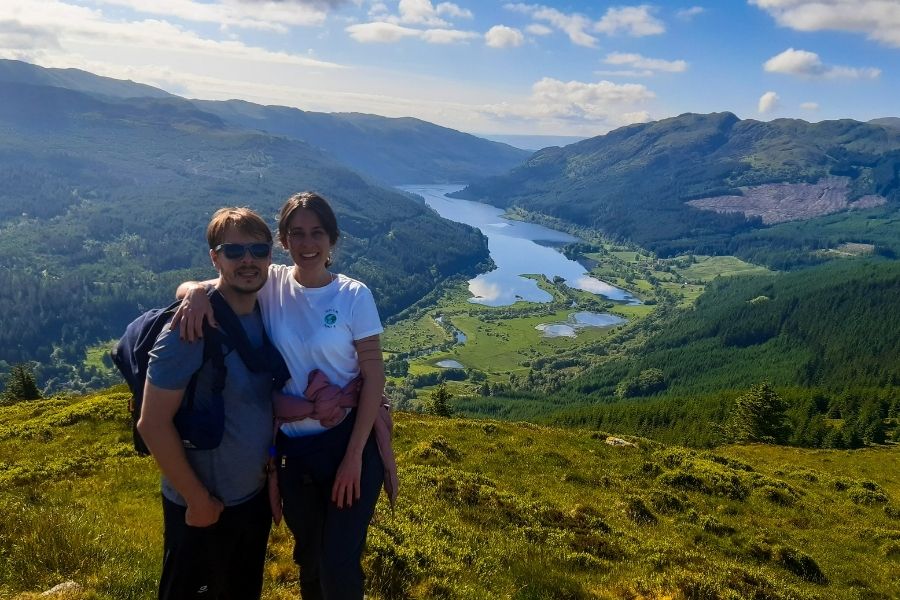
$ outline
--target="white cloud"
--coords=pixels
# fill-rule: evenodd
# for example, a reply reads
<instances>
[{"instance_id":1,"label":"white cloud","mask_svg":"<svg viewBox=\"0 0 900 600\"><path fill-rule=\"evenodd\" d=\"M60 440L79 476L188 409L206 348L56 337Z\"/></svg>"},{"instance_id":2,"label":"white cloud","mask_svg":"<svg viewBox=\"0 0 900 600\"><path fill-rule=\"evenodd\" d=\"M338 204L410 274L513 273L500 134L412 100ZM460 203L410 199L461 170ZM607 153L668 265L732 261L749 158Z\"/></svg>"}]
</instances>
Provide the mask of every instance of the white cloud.
<instances>
[{"instance_id":1,"label":"white cloud","mask_svg":"<svg viewBox=\"0 0 900 600\"><path fill-rule=\"evenodd\" d=\"M497 25L492 27L489 31L485 33L485 41L488 46L498 48L514 47L521 46L524 41L524 36L520 30L502 25Z\"/></svg>"},{"instance_id":2,"label":"white cloud","mask_svg":"<svg viewBox=\"0 0 900 600\"><path fill-rule=\"evenodd\" d=\"M405 38L416 38L434 44L449 44L462 42L480 37L477 33L450 28L450 23L440 17L472 18L472 12L448 1L440 3L435 7L430 0L400 0L398 4L398 15L389 15L387 6L382 2L377 2L369 9L369 15L376 20L366 23L349 25L346 30L354 40L363 43L393 43Z\"/></svg>"},{"instance_id":3,"label":"white cloud","mask_svg":"<svg viewBox=\"0 0 900 600\"><path fill-rule=\"evenodd\" d=\"M684 72L688 67L688 63L683 60L676 60L672 61L661 59L648 58L639 54L631 53L621 53L615 52L607 55L604 61L606 64L627 66L636 69L641 69L645 71Z\"/></svg>"},{"instance_id":4,"label":"white cloud","mask_svg":"<svg viewBox=\"0 0 900 600\"><path fill-rule=\"evenodd\" d=\"M205 3L192 0L94 0L94 4L124 7L141 14L175 18L191 22L210 23L225 27L230 27L277 31L285 34L290 26L313 26L322 24L327 16L325 10L316 3L280 2L272 1L238 2L227 0L216 3Z\"/></svg>"},{"instance_id":5,"label":"white cloud","mask_svg":"<svg viewBox=\"0 0 900 600\"><path fill-rule=\"evenodd\" d=\"M802 31L818 31L827 30L844 31L864 34L868 38L891 46L900 47L900 8L895 0L750 0L750 2L764 10L774 17L779 25Z\"/></svg>"},{"instance_id":6,"label":"white cloud","mask_svg":"<svg viewBox=\"0 0 900 600\"><path fill-rule=\"evenodd\" d=\"M764 71L812 78L877 78L881 72L879 68L857 68L827 65L822 62L818 54L807 51L790 48L764 62Z\"/></svg>"},{"instance_id":7,"label":"white cloud","mask_svg":"<svg viewBox=\"0 0 900 600\"><path fill-rule=\"evenodd\" d=\"M421 32L420 38L427 42L435 44L449 44L462 42L480 37L477 33L473 32L447 29L431 29Z\"/></svg>"},{"instance_id":8,"label":"white cloud","mask_svg":"<svg viewBox=\"0 0 900 600\"><path fill-rule=\"evenodd\" d=\"M807 111L817 111L819 108L819 104L815 102L805 102L800 104L800 109Z\"/></svg>"},{"instance_id":9,"label":"white cloud","mask_svg":"<svg viewBox=\"0 0 900 600\"><path fill-rule=\"evenodd\" d=\"M779 96L773 91L768 91L761 96L758 102L758 113L763 114L768 113L774 110L779 106L780 100Z\"/></svg>"},{"instance_id":10,"label":"white cloud","mask_svg":"<svg viewBox=\"0 0 900 600\"><path fill-rule=\"evenodd\" d=\"M526 31L531 34L541 36L545 36L550 34L554 31L552 29L544 25L534 23L526 26Z\"/></svg>"},{"instance_id":11,"label":"white cloud","mask_svg":"<svg viewBox=\"0 0 900 600\"><path fill-rule=\"evenodd\" d=\"M601 20L595 24L594 29L599 32L609 34L616 34L620 32L636 37L660 34L665 32L665 25L651 14L652 8L647 5L632 7L609 8Z\"/></svg>"},{"instance_id":12,"label":"white cloud","mask_svg":"<svg viewBox=\"0 0 900 600\"><path fill-rule=\"evenodd\" d=\"M567 35L573 44L588 47L596 47L597 39L585 31L592 26L592 21L583 15L563 13L555 9L539 5L531 5L519 3L503 5L506 9L530 15L533 19L546 22Z\"/></svg>"},{"instance_id":13,"label":"white cloud","mask_svg":"<svg viewBox=\"0 0 900 600\"><path fill-rule=\"evenodd\" d=\"M705 12L705 8L698 6L692 6L692 7L679 10L676 13L677 18L687 21L692 20L696 16L701 14Z\"/></svg>"},{"instance_id":14,"label":"white cloud","mask_svg":"<svg viewBox=\"0 0 900 600\"><path fill-rule=\"evenodd\" d=\"M438 28L423 30L403 26L386 22L373 22L348 26L346 30L355 41L362 43L394 43L406 38L416 38L433 44L448 44L461 42L479 37L477 33L464 31Z\"/></svg>"},{"instance_id":15,"label":"white cloud","mask_svg":"<svg viewBox=\"0 0 900 600\"><path fill-rule=\"evenodd\" d=\"M442 2L437 5L436 10L438 14L454 18L464 18L469 19L473 18L473 14L470 10L461 8L456 4L448 2Z\"/></svg>"},{"instance_id":16,"label":"white cloud","mask_svg":"<svg viewBox=\"0 0 900 600\"><path fill-rule=\"evenodd\" d=\"M655 97L652 91L640 84L617 84L607 81L592 83L576 81L565 82L555 79L546 77L533 84L531 97L528 102L519 105L505 104L486 106L486 110L499 117L567 121L585 121L595 123L610 128L635 122L647 120L648 112L636 109L638 105Z\"/></svg>"},{"instance_id":17,"label":"white cloud","mask_svg":"<svg viewBox=\"0 0 900 600\"><path fill-rule=\"evenodd\" d=\"M423 33L419 30L385 22L374 22L370 23L358 24L347 26L346 30L354 40L363 43L392 43L408 37L418 37Z\"/></svg>"},{"instance_id":18,"label":"white cloud","mask_svg":"<svg viewBox=\"0 0 900 600\"><path fill-rule=\"evenodd\" d=\"M649 70L626 70L596 70L592 73L597 76L606 77L637 78L650 77L654 75L654 72Z\"/></svg>"},{"instance_id":19,"label":"white cloud","mask_svg":"<svg viewBox=\"0 0 900 600\"><path fill-rule=\"evenodd\" d=\"M445 27L450 26L448 22L438 16L439 12L433 5L430 0L400 0L398 5L399 17L400 22L406 24L424 25L434 27ZM445 7L444 12L446 14L454 9L448 7L454 7L459 10L455 5L448 3L444 3Z\"/></svg>"},{"instance_id":20,"label":"white cloud","mask_svg":"<svg viewBox=\"0 0 900 600\"><path fill-rule=\"evenodd\" d=\"M107 53L115 53L144 51L174 53L184 57L211 57L221 60L237 60L271 64L286 64L317 68L341 68L338 64L311 58L303 55L272 51L235 40L214 40L164 21L154 20L127 21L106 19L102 11L72 4L59 0L5 0L4 8L12 20L6 21L6 33L2 39L8 44L15 42L13 31L17 28L48 40L55 40L56 47L68 52L78 49L88 48ZM23 55L21 46L0 46L0 57L13 57L18 54L20 58L45 59L53 54L53 45L43 46Z\"/></svg>"}]
</instances>

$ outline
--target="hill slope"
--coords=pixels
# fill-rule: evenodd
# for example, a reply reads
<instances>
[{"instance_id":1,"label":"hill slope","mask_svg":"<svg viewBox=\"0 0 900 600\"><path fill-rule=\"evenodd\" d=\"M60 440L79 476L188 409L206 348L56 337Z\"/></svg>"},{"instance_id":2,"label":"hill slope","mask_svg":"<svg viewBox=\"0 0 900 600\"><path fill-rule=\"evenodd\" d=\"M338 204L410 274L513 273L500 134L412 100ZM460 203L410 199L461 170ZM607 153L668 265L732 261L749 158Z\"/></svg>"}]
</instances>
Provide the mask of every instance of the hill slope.
<instances>
[{"instance_id":1,"label":"hill slope","mask_svg":"<svg viewBox=\"0 0 900 600\"><path fill-rule=\"evenodd\" d=\"M415 183L466 183L475 179L501 173L523 162L532 152L484 139L413 118L392 118L356 113L320 113L279 106L265 106L237 100L223 102L194 100L194 104L202 111L220 118L231 127L293 138L329 152L339 162L364 175L393 185ZM78 69L47 69L19 61L0 60L0 82L60 87L102 98L180 98L152 86L98 76Z\"/></svg>"},{"instance_id":2,"label":"hill slope","mask_svg":"<svg viewBox=\"0 0 900 600\"><path fill-rule=\"evenodd\" d=\"M767 446L731 446L712 452L695 452L634 438L637 447L605 445L605 434L496 422L437 418L400 412L395 433L402 490L395 516L382 501L371 529L365 563L370 599L479 599L744 598L798 600L897 597L900 592L895 574L900 554L900 458L897 446L855 451L809 451ZM0 409L0 597L22 600L69 578L87 587L75 600L136 600L154 597L161 550L161 520L156 471L152 459L136 457L130 452L125 394L112 390L91 396L33 401ZM289 536L283 526L274 531L263 596L268 600L296 598L297 576L291 561Z\"/></svg>"},{"instance_id":3,"label":"hill slope","mask_svg":"<svg viewBox=\"0 0 900 600\"><path fill-rule=\"evenodd\" d=\"M68 376L87 344L118 336L140 308L167 303L178 280L211 274L203 232L213 210L226 205L250 205L271 221L289 194L306 189L318 190L333 202L343 234L335 266L371 285L384 318L415 301L448 276L473 272L488 255L485 239L475 229L445 220L408 195L375 186L319 150L295 140L233 129L216 117L179 98L106 100L62 88L0 82L0 242L5 258L0 274L0 298L5 326L0 334L0 361L38 360L43 363L40 374L45 381Z\"/></svg>"},{"instance_id":4,"label":"hill slope","mask_svg":"<svg viewBox=\"0 0 900 600\"><path fill-rule=\"evenodd\" d=\"M872 195L862 205L900 200L900 131L850 120L832 121L811 124L804 121L781 119L766 123L752 120L740 120L730 112L705 115L688 114L652 123L633 125L562 148L547 148L533 155L526 163L507 174L473 183L457 196L488 202L502 207L516 206L598 229L615 237L626 238L665 255L688 251L700 253L733 253L728 236L760 227L767 217L750 208L751 192L766 184L783 184L764 193L784 201L810 205L815 200L801 184L835 175L846 185L839 202L804 214L803 219L851 207L852 202ZM727 197L720 211L742 210L746 213L705 211L686 203L693 199Z\"/></svg>"},{"instance_id":5,"label":"hill slope","mask_svg":"<svg viewBox=\"0 0 900 600\"><path fill-rule=\"evenodd\" d=\"M463 183L503 172L522 163L532 153L504 144L490 141L413 118L388 118L375 115L355 113L320 113L279 106L264 106L236 100L220 102L194 100L196 105L234 125L298 139L325 150L354 170L391 184L428 183Z\"/></svg>"}]
</instances>

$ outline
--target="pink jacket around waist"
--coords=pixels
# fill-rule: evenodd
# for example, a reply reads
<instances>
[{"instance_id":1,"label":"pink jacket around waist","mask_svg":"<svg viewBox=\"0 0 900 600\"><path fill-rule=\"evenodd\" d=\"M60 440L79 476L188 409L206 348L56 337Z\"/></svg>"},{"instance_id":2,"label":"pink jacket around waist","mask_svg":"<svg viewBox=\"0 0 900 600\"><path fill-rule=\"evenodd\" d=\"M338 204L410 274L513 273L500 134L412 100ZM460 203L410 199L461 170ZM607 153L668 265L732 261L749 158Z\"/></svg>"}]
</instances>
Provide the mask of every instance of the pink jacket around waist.
<instances>
[{"instance_id":1,"label":"pink jacket around waist","mask_svg":"<svg viewBox=\"0 0 900 600\"><path fill-rule=\"evenodd\" d=\"M332 427L340 423L346 413L346 409L358 407L363 381L361 377L356 377L342 388L330 383L322 371L316 369L310 373L304 398L277 393L273 394L273 405L276 433L282 424L307 418L318 419L324 427ZM393 509L399 486L396 461L391 442L393 424L389 402L382 396L381 408L378 412L374 425L377 446L384 466L384 489Z\"/></svg>"}]
</instances>

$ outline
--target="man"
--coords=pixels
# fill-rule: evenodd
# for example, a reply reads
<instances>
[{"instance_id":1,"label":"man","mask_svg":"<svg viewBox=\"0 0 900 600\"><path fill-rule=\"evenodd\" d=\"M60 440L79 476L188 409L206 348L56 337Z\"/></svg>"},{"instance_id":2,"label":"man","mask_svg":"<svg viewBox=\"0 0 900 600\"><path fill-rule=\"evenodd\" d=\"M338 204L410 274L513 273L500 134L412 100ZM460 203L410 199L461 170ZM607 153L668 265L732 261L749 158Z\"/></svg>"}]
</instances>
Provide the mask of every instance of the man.
<instances>
[{"instance_id":1,"label":"man","mask_svg":"<svg viewBox=\"0 0 900 600\"><path fill-rule=\"evenodd\" d=\"M165 327L150 354L144 397L138 430L161 470L164 520L164 559L159 591L160 600L203 598L219 600L247 600L260 598L266 547L271 524L271 514L267 497L265 468L272 434L271 390L273 365L259 365L258 356L271 356L255 296L266 281L271 258L272 234L263 220L248 208L222 208L214 214L207 228L210 258L219 275L214 287L224 300L224 312L246 335L240 353L223 344L225 376L221 397L224 401L224 429L219 446L208 450L186 449L176 422L185 391L196 372L193 409L202 410L211 403L216 369L211 360L204 363L204 343L221 343L221 339L237 338L223 326L223 316L216 314L225 338L210 335L195 344L180 340L178 332Z\"/></svg>"}]
</instances>

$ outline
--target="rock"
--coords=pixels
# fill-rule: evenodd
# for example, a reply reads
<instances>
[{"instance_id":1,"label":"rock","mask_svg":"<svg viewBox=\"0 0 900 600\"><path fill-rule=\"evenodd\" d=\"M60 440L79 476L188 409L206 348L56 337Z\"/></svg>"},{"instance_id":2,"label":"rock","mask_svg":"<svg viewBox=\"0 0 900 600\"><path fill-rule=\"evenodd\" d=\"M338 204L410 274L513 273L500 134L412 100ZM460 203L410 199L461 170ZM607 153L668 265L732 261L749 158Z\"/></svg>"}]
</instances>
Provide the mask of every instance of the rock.
<instances>
[{"instance_id":1,"label":"rock","mask_svg":"<svg viewBox=\"0 0 900 600\"><path fill-rule=\"evenodd\" d=\"M605 443L612 446L621 447L637 447L637 444L630 442L620 438L610 436L606 438Z\"/></svg>"},{"instance_id":2,"label":"rock","mask_svg":"<svg viewBox=\"0 0 900 600\"><path fill-rule=\"evenodd\" d=\"M81 592L82 588L77 582L70 580L59 584L48 590L40 594L41 597L67 596Z\"/></svg>"}]
</instances>

